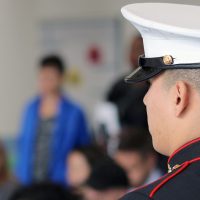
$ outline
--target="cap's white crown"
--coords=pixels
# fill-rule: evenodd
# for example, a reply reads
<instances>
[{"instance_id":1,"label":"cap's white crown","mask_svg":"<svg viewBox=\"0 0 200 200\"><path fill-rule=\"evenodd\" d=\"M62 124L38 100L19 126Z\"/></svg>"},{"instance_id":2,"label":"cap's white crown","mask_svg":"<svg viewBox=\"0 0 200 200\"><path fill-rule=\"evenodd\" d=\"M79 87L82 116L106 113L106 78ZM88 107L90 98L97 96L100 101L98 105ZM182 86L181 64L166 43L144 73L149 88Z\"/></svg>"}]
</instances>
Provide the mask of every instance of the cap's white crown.
<instances>
[{"instance_id":1,"label":"cap's white crown","mask_svg":"<svg viewBox=\"0 0 200 200\"><path fill-rule=\"evenodd\" d=\"M184 63L196 63L200 62L200 6L185 5L181 4L159 3L138 3L134 4L128 5L121 9L123 16L128 20L136 27L143 37L145 54L146 57L158 57L166 55L171 55L175 58L174 62L175 64Z\"/></svg>"}]
</instances>

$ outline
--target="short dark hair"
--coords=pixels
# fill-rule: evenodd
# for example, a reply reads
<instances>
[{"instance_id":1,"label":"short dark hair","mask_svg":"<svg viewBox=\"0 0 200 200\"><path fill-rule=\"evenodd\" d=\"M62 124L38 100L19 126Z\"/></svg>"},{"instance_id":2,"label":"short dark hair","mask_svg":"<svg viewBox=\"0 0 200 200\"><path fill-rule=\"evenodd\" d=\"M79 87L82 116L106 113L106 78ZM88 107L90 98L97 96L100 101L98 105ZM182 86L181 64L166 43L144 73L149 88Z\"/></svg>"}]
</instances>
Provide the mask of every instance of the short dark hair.
<instances>
[{"instance_id":1,"label":"short dark hair","mask_svg":"<svg viewBox=\"0 0 200 200\"><path fill-rule=\"evenodd\" d=\"M77 152L84 156L89 165L90 165L91 169L93 169L93 168L96 164L97 163L106 156L105 152L100 148L97 146L93 145L89 145L87 146L83 146L76 148L70 152L72 153Z\"/></svg>"},{"instance_id":2,"label":"short dark hair","mask_svg":"<svg viewBox=\"0 0 200 200\"><path fill-rule=\"evenodd\" d=\"M69 190L67 190L63 187L57 184L49 183L37 183L39 184L34 184L26 186L23 186L21 187L17 190L14 193L11 197L10 200L20 200L24 199L29 200L79 200L80 198L71 193Z\"/></svg>"},{"instance_id":3,"label":"short dark hair","mask_svg":"<svg viewBox=\"0 0 200 200\"><path fill-rule=\"evenodd\" d=\"M109 189L128 188L129 186L129 182L126 173L122 167L118 165L115 161L108 156L107 156L96 164L89 177L85 184L87 186L94 189L99 191L103 191Z\"/></svg>"},{"instance_id":4,"label":"short dark hair","mask_svg":"<svg viewBox=\"0 0 200 200\"><path fill-rule=\"evenodd\" d=\"M58 71L61 75L64 74L66 66L65 68L65 65L63 59L59 56L55 54L51 54L53 55L48 55L42 58L41 59L39 63L39 68L41 69L46 68L48 67L53 68Z\"/></svg>"},{"instance_id":5,"label":"short dark hair","mask_svg":"<svg viewBox=\"0 0 200 200\"><path fill-rule=\"evenodd\" d=\"M155 152L153 148L152 141L151 137L149 133L146 129L130 127L124 127L123 129L122 127L121 133L120 131L118 150L121 151L137 151L143 154L144 155L146 155L150 153L154 153Z\"/></svg>"}]
</instances>

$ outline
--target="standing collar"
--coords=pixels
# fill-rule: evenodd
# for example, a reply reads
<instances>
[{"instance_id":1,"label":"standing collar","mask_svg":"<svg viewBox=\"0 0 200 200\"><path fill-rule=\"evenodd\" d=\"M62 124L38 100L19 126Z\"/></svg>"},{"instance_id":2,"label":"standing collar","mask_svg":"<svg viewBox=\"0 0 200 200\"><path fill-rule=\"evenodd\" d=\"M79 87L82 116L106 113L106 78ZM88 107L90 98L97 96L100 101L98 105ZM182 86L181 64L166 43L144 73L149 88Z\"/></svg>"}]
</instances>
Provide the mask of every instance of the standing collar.
<instances>
[{"instance_id":1,"label":"standing collar","mask_svg":"<svg viewBox=\"0 0 200 200\"><path fill-rule=\"evenodd\" d=\"M184 163L188 161L190 161L199 157L200 157L200 138L197 138L185 144L179 148L170 156L168 160L168 164L169 172L173 171L173 169L175 169L182 165Z\"/></svg>"}]
</instances>

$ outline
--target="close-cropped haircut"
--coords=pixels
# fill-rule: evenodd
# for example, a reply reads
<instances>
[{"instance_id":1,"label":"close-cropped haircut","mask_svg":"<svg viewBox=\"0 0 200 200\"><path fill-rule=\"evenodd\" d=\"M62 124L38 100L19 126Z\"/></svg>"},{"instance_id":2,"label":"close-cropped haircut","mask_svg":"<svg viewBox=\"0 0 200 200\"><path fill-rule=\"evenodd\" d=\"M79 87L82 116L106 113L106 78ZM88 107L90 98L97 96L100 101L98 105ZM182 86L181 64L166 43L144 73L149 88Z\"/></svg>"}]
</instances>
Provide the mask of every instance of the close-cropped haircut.
<instances>
[{"instance_id":1,"label":"close-cropped haircut","mask_svg":"<svg viewBox=\"0 0 200 200\"><path fill-rule=\"evenodd\" d=\"M48 55L42 58L41 59L39 63L39 67L40 69L49 68L53 68L58 71L61 75L64 74L66 66L65 65L63 60L60 56L56 55L55 55L51 54L53 55Z\"/></svg>"},{"instance_id":2,"label":"close-cropped haircut","mask_svg":"<svg viewBox=\"0 0 200 200\"><path fill-rule=\"evenodd\" d=\"M178 81L184 81L188 83L190 85L195 88L200 92L200 69L173 69L171 70L166 70L164 73L164 78L165 76L164 82L165 80L165 85L168 89L169 88Z\"/></svg>"},{"instance_id":3,"label":"close-cropped haircut","mask_svg":"<svg viewBox=\"0 0 200 200\"><path fill-rule=\"evenodd\" d=\"M121 151L135 151L140 153L143 155L147 155L154 152L152 141L151 137L149 133L146 129L129 127L125 127L127 128L123 128L120 134L119 141L118 150Z\"/></svg>"}]
</instances>

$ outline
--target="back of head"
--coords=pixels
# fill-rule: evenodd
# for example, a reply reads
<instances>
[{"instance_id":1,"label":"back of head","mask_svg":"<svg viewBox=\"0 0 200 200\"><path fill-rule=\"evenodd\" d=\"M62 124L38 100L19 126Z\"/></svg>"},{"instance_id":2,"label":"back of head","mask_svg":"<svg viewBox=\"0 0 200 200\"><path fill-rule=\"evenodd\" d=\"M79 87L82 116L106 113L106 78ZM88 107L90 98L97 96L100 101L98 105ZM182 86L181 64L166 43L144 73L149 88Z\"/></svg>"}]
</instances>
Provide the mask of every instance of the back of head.
<instances>
[{"instance_id":1,"label":"back of head","mask_svg":"<svg viewBox=\"0 0 200 200\"><path fill-rule=\"evenodd\" d=\"M156 171L157 158L156 157L155 151L153 150L153 146L151 140L150 134L146 130L139 128L127 127L122 129L119 142L118 149L115 155L115 158L119 165L123 167L127 174L131 185L135 187L137 187L142 186L142 185L147 183L149 178L154 171Z\"/></svg>"},{"instance_id":2,"label":"back of head","mask_svg":"<svg viewBox=\"0 0 200 200\"><path fill-rule=\"evenodd\" d=\"M80 153L87 161L91 168L93 168L93 167L99 160L100 159L105 157L106 156L103 150L97 146L93 145L88 145L90 146L85 146L76 148L72 151L71 152L70 154L76 153Z\"/></svg>"},{"instance_id":3,"label":"back of head","mask_svg":"<svg viewBox=\"0 0 200 200\"><path fill-rule=\"evenodd\" d=\"M79 191L82 185L87 179L97 162L103 158L104 158L105 154L103 151L96 146L90 145L91 146L86 146L77 148L71 151L68 156L67 159L67 181L70 187L71 187L78 192Z\"/></svg>"},{"instance_id":4,"label":"back of head","mask_svg":"<svg viewBox=\"0 0 200 200\"><path fill-rule=\"evenodd\" d=\"M119 151L136 151L144 155L154 152L153 148L152 143L151 137L149 133L146 129L130 127L124 127L121 131L120 136L118 148Z\"/></svg>"},{"instance_id":5,"label":"back of head","mask_svg":"<svg viewBox=\"0 0 200 200\"><path fill-rule=\"evenodd\" d=\"M98 162L92 171L91 174L86 183L86 186L98 191L105 191L111 189L113 189L128 188L129 184L128 179L125 172L115 161L108 157L107 157Z\"/></svg>"},{"instance_id":6,"label":"back of head","mask_svg":"<svg viewBox=\"0 0 200 200\"><path fill-rule=\"evenodd\" d=\"M23 187L19 189L14 193L10 199L11 200L78 200L78 197L77 197L73 195L68 191L67 191L62 187L59 185L48 183L39 183L41 184L36 184L28 186Z\"/></svg>"}]
</instances>

